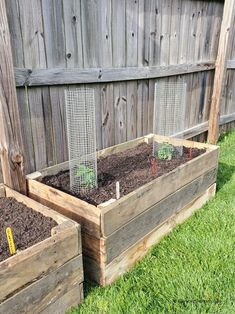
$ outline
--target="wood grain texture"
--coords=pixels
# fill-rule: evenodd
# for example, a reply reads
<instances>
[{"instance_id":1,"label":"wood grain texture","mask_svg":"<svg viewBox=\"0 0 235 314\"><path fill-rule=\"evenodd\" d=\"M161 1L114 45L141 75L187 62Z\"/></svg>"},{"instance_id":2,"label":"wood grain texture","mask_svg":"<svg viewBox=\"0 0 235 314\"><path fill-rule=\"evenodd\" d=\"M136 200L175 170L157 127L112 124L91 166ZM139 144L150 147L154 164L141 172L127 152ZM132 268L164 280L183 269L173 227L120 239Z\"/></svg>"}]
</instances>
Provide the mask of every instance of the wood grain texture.
<instances>
[{"instance_id":1,"label":"wood grain texture","mask_svg":"<svg viewBox=\"0 0 235 314\"><path fill-rule=\"evenodd\" d=\"M48 238L28 248L5 260L0 263L0 284L5 287L0 292L0 301L1 301L14 292L38 278L51 271L58 268L64 264L69 260L81 254L81 230L79 225L65 217L13 190L7 187L2 186L5 192L5 197L14 197L17 201L22 203L45 216L53 219L58 225L51 230L51 237Z\"/></svg>"},{"instance_id":2,"label":"wood grain texture","mask_svg":"<svg viewBox=\"0 0 235 314\"><path fill-rule=\"evenodd\" d=\"M0 54L0 72L1 70L0 80L0 155L4 182L10 187L25 194L26 192L26 184L24 167L23 146L22 133L21 133L19 109L17 98L14 76L12 53L6 9L4 0L0 1L0 47L1 45Z\"/></svg>"},{"instance_id":3,"label":"wood grain texture","mask_svg":"<svg viewBox=\"0 0 235 314\"><path fill-rule=\"evenodd\" d=\"M216 181L217 168L215 168L181 188L152 207L148 209L112 234L105 239L106 251L106 264L110 263L114 258L118 256L129 247L135 243L141 238L169 218L186 205L193 199L197 197Z\"/></svg>"},{"instance_id":4,"label":"wood grain texture","mask_svg":"<svg viewBox=\"0 0 235 314\"><path fill-rule=\"evenodd\" d=\"M0 197L5 197L6 193L5 195L5 187L1 182L0 187Z\"/></svg>"},{"instance_id":5,"label":"wood grain texture","mask_svg":"<svg viewBox=\"0 0 235 314\"><path fill-rule=\"evenodd\" d=\"M74 285L68 292L54 302L49 305L46 309L39 313L42 314L55 314L53 313L59 314L63 314L67 312L70 308L79 305L83 300L83 284L79 284Z\"/></svg>"},{"instance_id":6,"label":"wood grain texture","mask_svg":"<svg viewBox=\"0 0 235 314\"><path fill-rule=\"evenodd\" d=\"M123 197L119 200L111 200L96 207L88 204L74 197L45 185L40 182L43 176L57 173L62 169L68 169L68 162L53 166L27 176L28 180L29 194L35 199L41 202L49 205L56 210L61 212L67 216L74 219L82 224L82 237L83 253L85 257L85 267L87 275L101 285L105 285L105 268L115 257L114 255L122 252L139 240L139 236L142 237L156 227L156 224L160 224L172 214L180 209L185 204L181 202L189 202L200 193L206 190L208 186L215 182L216 172L218 164L218 147L212 145L150 134L142 137L98 151L98 156L105 156L132 148L143 142L152 143L153 139L159 142L168 142L176 146L181 146L202 148L206 148L206 153L177 168L170 173L156 179L133 192ZM166 205L161 206L162 202Z\"/></svg>"},{"instance_id":7,"label":"wood grain texture","mask_svg":"<svg viewBox=\"0 0 235 314\"><path fill-rule=\"evenodd\" d=\"M213 144L217 142L219 135L219 122L220 106L222 90L224 82L226 67L226 62L230 31L234 15L234 8L235 0L226 0L225 2L220 34L218 52L216 62L215 76L214 81L212 98L210 115L209 124L208 137L208 141Z\"/></svg>"},{"instance_id":8,"label":"wood grain texture","mask_svg":"<svg viewBox=\"0 0 235 314\"><path fill-rule=\"evenodd\" d=\"M3 313L9 314L13 312L24 313L41 313L42 311L46 311L47 307L65 295L74 287L75 287L83 281L82 261L82 257L81 255L72 259L62 266L28 286L0 304L0 312ZM77 297L77 304L80 300L80 294ZM74 303L74 298L73 301L71 305L75 304ZM48 312L52 314L54 312Z\"/></svg>"},{"instance_id":9,"label":"wood grain texture","mask_svg":"<svg viewBox=\"0 0 235 314\"><path fill-rule=\"evenodd\" d=\"M228 60L227 63L227 69L235 69L235 60Z\"/></svg>"},{"instance_id":10,"label":"wood grain texture","mask_svg":"<svg viewBox=\"0 0 235 314\"><path fill-rule=\"evenodd\" d=\"M153 88L156 81L160 79L167 80L170 75L175 82L181 74L188 84L187 115L196 115L186 120L185 128L191 128L207 120L210 107L210 92L213 81L214 64L218 46L218 42L223 10L223 1L215 1L168 0L164 2L160 0L120 0L85 1L77 0L51 0L49 4L44 0L35 0L35 4L28 0L8 0L7 5L16 81L19 86L17 90L21 118L24 149L26 153L25 160L27 173L64 161L68 158L67 151L67 138L65 126L64 97L64 89L76 87L77 85L86 83L95 89L96 105L97 149L106 147L152 132ZM225 103L223 114L232 113L235 106L231 96L231 83L227 95L231 98ZM202 116L200 111L204 92L204 110ZM206 72L205 76L200 72ZM189 73L195 73L194 77Z\"/></svg>"},{"instance_id":11,"label":"wood grain texture","mask_svg":"<svg viewBox=\"0 0 235 314\"><path fill-rule=\"evenodd\" d=\"M79 199L68 194L34 180L29 179L27 184L28 186L28 195L32 198L41 203L51 208L72 219L81 224L83 231L89 234L93 235L98 238L100 237L100 210L94 206L87 203Z\"/></svg>"},{"instance_id":12,"label":"wood grain texture","mask_svg":"<svg viewBox=\"0 0 235 314\"><path fill-rule=\"evenodd\" d=\"M172 76L212 70L215 68L214 62L209 60L201 63L189 63L174 65L142 67L131 66L133 67L109 68L94 68L88 69L72 68L74 69L66 68L34 69L32 70L15 68L15 72L16 86L31 86L54 85L76 84L87 83L96 83L109 82L124 81L157 78Z\"/></svg>"},{"instance_id":13,"label":"wood grain texture","mask_svg":"<svg viewBox=\"0 0 235 314\"><path fill-rule=\"evenodd\" d=\"M141 239L131 247L129 248L112 261L111 263L106 266L102 273L101 285L107 285L113 282L124 273L133 267L137 261L144 257L152 246L157 244L161 239L172 231L177 225L181 224L192 215L208 201L215 195L216 187L216 183L211 186L203 193L194 199L177 213L171 217L161 225L157 227Z\"/></svg>"},{"instance_id":14,"label":"wood grain texture","mask_svg":"<svg viewBox=\"0 0 235 314\"><path fill-rule=\"evenodd\" d=\"M191 161L178 167L174 170L154 180L114 202L103 207L102 204L98 206L101 210L101 228L103 236L107 236L141 213L147 208L152 206L163 198L165 198L176 190L187 184L209 170L217 166L218 162L218 149L216 148L211 150ZM174 143L174 139L170 139L171 143L179 146L182 145L203 148L203 144L199 144L188 141L182 141L178 140ZM113 147L114 152L122 151L122 149L127 149L126 145L123 144ZM132 146L137 145L142 141L141 137L139 140L131 141ZM112 153L112 148L104 150L101 154L107 154ZM163 136L162 141L167 141ZM160 137L158 137L158 141L161 141Z\"/></svg>"}]
</instances>

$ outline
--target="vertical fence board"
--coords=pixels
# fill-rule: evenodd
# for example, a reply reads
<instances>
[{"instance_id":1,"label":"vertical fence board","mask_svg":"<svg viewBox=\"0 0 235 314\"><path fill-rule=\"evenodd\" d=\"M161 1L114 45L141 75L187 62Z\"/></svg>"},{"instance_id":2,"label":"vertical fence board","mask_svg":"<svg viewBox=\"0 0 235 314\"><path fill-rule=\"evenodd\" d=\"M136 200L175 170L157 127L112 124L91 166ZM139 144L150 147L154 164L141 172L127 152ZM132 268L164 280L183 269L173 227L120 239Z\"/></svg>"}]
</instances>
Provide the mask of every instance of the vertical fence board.
<instances>
[{"instance_id":1,"label":"vertical fence board","mask_svg":"<svg viewBox=\"0 0 235 314\"><path fill-rule=\"evenodd\" d=\"M82 38L81 7L81 0L63 0L63 12L64 18L65 40L65 46L66 52L65 50L67 66L69 68L74 67L83 68L83 53Z\"/></svg>"},{"instance_id":2,"label":"vertical fence board","mask_svg":"<svg viewBox=\"0 0 235 314\"><path fill-rule=\"evenodd\" d=\"M223 1L159 0L99 0L50 0L7 0L7 10L13 51L14 65L19 68L121 68L129 66L151 66L215 60L217 52L223 8ZM64 91L68 86L29 87L17 89L21 116L24 120L22 131L27 163L27 172L62 161L67 160L67 143L65 123ZM154 86L156 79L90 84L95 89L96 107L97 147L101 148L152 132L152 123L154 96ZM207 121L210 108L211 89L213 82L213 71L202 73L188 74L182 76L187 83L187 114L185 127L192 127L198 123ZM221 111L225 114L235 112L234 89L234 70L228 70L227 88L224 93ZM230 60L235 58L234 40L230 48ZM169 79L176 82L179 77L173 77ZM169 80L166 76L163 80Z\"/></svg>"}]
</instances>

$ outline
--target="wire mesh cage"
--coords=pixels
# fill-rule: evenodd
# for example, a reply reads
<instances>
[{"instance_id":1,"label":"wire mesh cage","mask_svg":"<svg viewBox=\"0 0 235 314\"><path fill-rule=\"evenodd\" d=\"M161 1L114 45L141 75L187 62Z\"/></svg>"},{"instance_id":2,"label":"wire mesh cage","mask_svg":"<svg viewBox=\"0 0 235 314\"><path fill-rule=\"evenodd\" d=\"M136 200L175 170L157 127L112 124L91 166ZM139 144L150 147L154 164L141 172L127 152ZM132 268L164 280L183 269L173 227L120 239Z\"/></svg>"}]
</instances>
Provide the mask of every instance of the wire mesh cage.
<instances>
[{"instance_id":1,"label":"wire mesh cage","mask_svg":"<svg viewBox=\"0 0 235 314\"><path fill-rule=\"evenodd\" d=\"M186 93L187 87L186 83L182 80L176 80L178 81L171 82L161 81L155 84L154 103L153 133L165 136L176 136L181 139L182 133L184 129L186 106ZM171 159L177 154L182 155L182 147L178 147L175 149L172 145L165 143L161 143L153 142L153 155L157 156L161 159Z\"/></svg>"},{"instance_id":2,"label":"wire mesh cage","mask_svg":"<svg viewBox=\"0 0 235 314\"><path fill-rule=\"evenodd\" d=\"M96 141L95 112L95 102L94 89L82 86L72 90L66 90L65 93L66 111L67 131L68 141L69 159L70 181L70 188L73 193L78 194L83 194L92 189L97 187L97 164Z\"/></svg>"}]
</instances>

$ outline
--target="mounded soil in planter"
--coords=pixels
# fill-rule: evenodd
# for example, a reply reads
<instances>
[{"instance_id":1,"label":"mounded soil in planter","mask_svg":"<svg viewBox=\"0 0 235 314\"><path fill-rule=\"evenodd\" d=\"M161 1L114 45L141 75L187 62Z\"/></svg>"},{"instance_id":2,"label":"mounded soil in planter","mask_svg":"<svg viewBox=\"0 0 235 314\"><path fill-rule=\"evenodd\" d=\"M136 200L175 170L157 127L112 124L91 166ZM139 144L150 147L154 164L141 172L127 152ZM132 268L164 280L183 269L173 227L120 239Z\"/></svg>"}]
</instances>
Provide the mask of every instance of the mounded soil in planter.
<instances>
[{"instance_id":1,"label":"mounded soil in planter","mask_svg":"<svg viewBox=\"0 0 235 314\"><path fill-rule=\"evenodd\" d=\"M162 176L162 175L171 171L180 165L185 163L190 160L189 152L189 148L183 147L183 152L182 156L175 154L172 160L164 160L157 158L157 169L155 177L152 174L151 167L152 145L146 143L142 143L134 148L126 150L122 152L110 155L106 157L100 157L98 160L98 189L93 189L87 193L82 193L78 195L74 195L70 190L70 184L69 171L60 171L57 175L47 176L42 179L43 183L78 197L81 199L86 201L91 204L96 205L100 204L112 198L116 198L116 182L120 181L120 195L123 196L133 191L156 178ZM194 158L204 153L205 149L192 148L192 157Z\"/></svg>"},{"instance_id":2,"label":"mounded soil in planter","mask_svg":"<svg viewBox=\"0 0 235 314\"><path fill-rule=\"evenodd\" d=\"M19 202L15 199L11 197L1 197L0 202L0 262L6 259L11 256L9 250L5 231L7 227L11 227L14 239L16 250L19 251L23 250L51 236L51 229L57 225L55 221L49 217L46 217L30 208Z\"/></svg>"}]
</instances>

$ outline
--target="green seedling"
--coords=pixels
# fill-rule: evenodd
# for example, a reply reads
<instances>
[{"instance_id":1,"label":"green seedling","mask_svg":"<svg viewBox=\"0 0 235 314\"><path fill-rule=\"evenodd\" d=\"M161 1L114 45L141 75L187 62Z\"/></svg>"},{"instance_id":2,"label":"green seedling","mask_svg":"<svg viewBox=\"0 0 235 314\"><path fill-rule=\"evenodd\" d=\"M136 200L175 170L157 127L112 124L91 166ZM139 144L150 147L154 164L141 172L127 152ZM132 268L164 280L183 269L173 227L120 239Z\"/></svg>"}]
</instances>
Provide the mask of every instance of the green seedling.
<instances>
[{"instance_id":1,"label":"green seedling","mask_svg":"<svg viewBox=\"0 0 235 314\"><path fill-rule=\"evenodd\" d=\"M173 156L174 150L173 146L170 144L167 143L163 143L158 146L160 146L157 152L157 155L159 159L166 160L171 160Z\"/></svg>"},{"instance_id":2,"label":"green seedling","mask_svg":"<svg viewBox=\"0 0 235 314\"><path fill-rule=\"evenodd\" d=\"M93 169L91 167L83 165L81 165L77 168L76 175L76 176L82 178L83 182L83 183L86 187L93 188L96 186L96 182L95 173Z\"/></svg>"}]
</instances>

